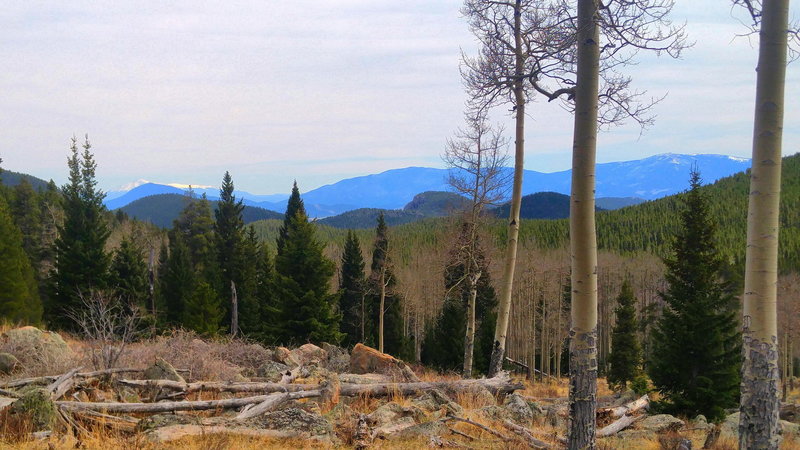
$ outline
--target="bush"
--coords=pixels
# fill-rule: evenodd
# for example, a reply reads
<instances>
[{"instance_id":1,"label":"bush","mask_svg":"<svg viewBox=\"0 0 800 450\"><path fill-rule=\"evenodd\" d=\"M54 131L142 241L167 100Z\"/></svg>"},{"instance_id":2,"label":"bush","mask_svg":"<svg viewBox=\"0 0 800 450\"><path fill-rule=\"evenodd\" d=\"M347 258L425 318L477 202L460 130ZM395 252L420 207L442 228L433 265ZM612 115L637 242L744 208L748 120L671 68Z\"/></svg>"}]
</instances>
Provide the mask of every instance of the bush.
<instances>
[{"instance_id":1,"label":"bush","mask_svg":"<svg viewBox=\"0 0 800 450\"><path fill-rule=\"evenodd\" d=\"M648 377L644 375L639 375L630 382L630 388L638 395L643 395L648 394L651 390Z\"/></svg>"}]
</instances>

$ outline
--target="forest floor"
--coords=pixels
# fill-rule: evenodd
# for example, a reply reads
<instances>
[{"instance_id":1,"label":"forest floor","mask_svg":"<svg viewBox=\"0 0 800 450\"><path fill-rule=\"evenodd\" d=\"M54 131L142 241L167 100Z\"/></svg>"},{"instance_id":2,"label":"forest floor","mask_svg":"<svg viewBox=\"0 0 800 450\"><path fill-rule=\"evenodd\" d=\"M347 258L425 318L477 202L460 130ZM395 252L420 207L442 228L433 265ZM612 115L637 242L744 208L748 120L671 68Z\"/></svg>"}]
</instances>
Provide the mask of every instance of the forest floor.
<instances>
[{"instance_id":1,"label":"forest floor","mask_svg":"<svg viewBox=\"0 0 800 450\"><path fill-rule=\"evenodd\" d=\"M312 398L293 400L288 407L299 409L328 422L333 434L323 439L300 437L261 437L230 433L215 433L203 431L196 435L167 441L153 440L153 435L132 426L121 426L113 417L89 422L78 420L74 427L56 427L51 434L34 438L26 427L6 416L0 418L0 449L174 449L178 450L352 448L364 443L356 440L360 418L369 417L372 434L366 445L370 448L416 449L433 447L531 449L530 441L515 434L508 424L509 400L502 392L487 396L485 390L448 391L448 396L458 410L457 416L465 421L450 421L435 438L422 434L396 438L397 420L403 419L414 425L446 421L443 412L420 409L423 393L403 394L396 391L387 396L360 395L347 397L335 395L327 400ZM204 340L191 333L177 332L131 344L123 352L115 366L144 368L161 358L180 370L187 383L198 381L244 383L264 380L263 367L274 363L275 352L257 344L233 339ZM561 448L567 422L564 413L568 392L567 379L534 381L515 375L510 380L523 386L514 393L531 407L532 417L512 421L524 426L538 440L552 448ZM641 429L642 419L621 433L598 439L598 449L670 449L681 439L690 439L694 448L702 448L710 429L687 418L680 418L684 425L667 431L654 432ZM75 368L94 369L90 355L98 344L64 335L68 350L51 354L19 355L24 366L13 374L0 376L0 390L10 381L24 378L58 375ZM152 392L123 390L113 382L102 380L78 384L60 398L68 400L117 401L143 402L154 401ZM636 397L631 393L622 396L611 392L603 378L598 383L598 397L602 406L620 406ZM219 392L190 392L178 398L185 401L239 398L255 394ZM412 368L420 381L456 383L462 379L455 374L441 374L416 366ZM221 417L231 417L229 410L179 412L176 416L191 416L197 420L215 420ZM711 448L721 450L739 448L735 437L724 433ZM781 449L800 449L800 440L793 435L784 437ZM289 384L313 383L321 381L313 374L304 374L290 380ZM12 351L2 337L11 327L0 327L0 353ZM125 421L141 424L148 415L133 413L124 416ZM788 395L789 402L800 402L800 386ZM387 419L380 414L392 409L400 415ZM598 424L599 429L615 420L603 417ZM375 434L383 419L386 433Z\"/></svg>"}]
</instances>

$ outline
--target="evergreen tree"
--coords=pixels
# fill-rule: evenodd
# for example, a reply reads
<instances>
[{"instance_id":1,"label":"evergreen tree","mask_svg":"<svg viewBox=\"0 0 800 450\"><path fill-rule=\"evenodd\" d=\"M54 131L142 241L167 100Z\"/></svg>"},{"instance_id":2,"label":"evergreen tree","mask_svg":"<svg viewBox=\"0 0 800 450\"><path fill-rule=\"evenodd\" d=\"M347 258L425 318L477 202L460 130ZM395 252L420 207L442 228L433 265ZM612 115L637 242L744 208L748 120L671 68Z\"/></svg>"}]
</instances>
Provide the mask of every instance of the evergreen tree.
<instances>
[{"instance_id":1,"label":"evergreen tree","mask_svg":"<svg viewBox=\"0 0 800 450\"><path fill-rule=\"evenodd\" d=\"M38 264L41 258L42 248L42 230L41 209L39 203L39 196L33 189L27 178L23 177L19 184L13 188L13 202L11 205L12 214L22 234L22 238L23 248L30 259L31 263L38 269Z\"/></svg>"},{"instance_id":2,"label":"evergreen tree","mask_svg":"<svg viewBox=\"0 0 800 450\"><path fill-rule=\"evenodd\" d=\"M396 289L397 280L393 272L392 262L389 253L388 229L382 212L377 219L376 236L373 251L369 282L371 321L371 327L373 331L372 342L380 346L380 333L383 332L383 351L403 359L410 359L410 353L409 344L403 334L404 326L401 305L401 298ZM384 295L383 316L383 330L380 329L381 295Z\"/></svg>"},{"instance_id":3,"label":"evergreen tree","mask_svg":"<svg viewBox=\"0 0 800 450\"><path fill-rule=\"evenodd\" d=\"M0 197L0 319L14 322L37 323L41 320L42 308L33 271L27 256L23 250L22 237L18 227L14 224L8 207L3 197Z\"/></svg>"},{"instance_id":4,"label":"evergreen tree","mask_svg":"<svg viewBox=\"0 0 800 450\"><path fill-rule=\"evenodd\" d=\"M264 324L261 317L261 308L258 289L259 281L259 270L263 262L259 260L264 256L261 245L252 227L248 227L243 239L239 256L239 268L236 276L237 282L236 286L239 305L239 325L242 332L247 335L252 336L256 334L261 334Z\"/></svg>"},{"instance_id":5,"label":"evergreen tree","mask_svg":"<svg viewBox=\"0 0 800 450\"><path fill-rule=\"evenodd\" d=\"M203 335L213 335L218 333L221 329L220 324L224 316L224 313L221 308L218 292L214 289L212 285L205 281L200 281L197 284L192 295L188 298L183 315L182 323L187 328Z\"/></svg>"},{"instance_id":6,"label":"evergreen tree","mask_svg":"<svg viewBox=\"0 0 800 450\"><path fill-rule=\"evenodd\" d=\"M636 315L636 300L630 283L625 279L617 299L617 306L615 310L616 320L612 333L611 353L609 357L610 363L610 368L607 378L609 385L616 389L623 389L641 373L642 351L637 334L638 326Z\"/></svg>"},{"instance_id":7,"label":"evergreen tree","mask_svg":"<svg viewBox=\"0 0 800 450\"><path fill-rule=\"evenodd\" d=\"M700 188L700 178L697 172L691 174L691 188L684 196L684 207L680 229L673 243L673 255L665 260L667 289L662 295L666 305L652 335L652 359L648 365L648 372L655 386L664 398L664 405L667 410L691 416L702 414L711 420L721 420L724 416L724 410L735 406L738 401L741 360L741 338L735 318L735 311L731 308L732 300L720 278L722 262L716 247L715 236L716 225L710 216L707 196Z\"/></svg>"},{"instance_id":8,"label":"evergreen tree","mask_svg":"<svg viewBox=\"0 0 800 450\"><path fill-rule=\"evenodd\" d=\"M277 250L277 254L281 255L283 251L285 241L292 225L292 220L297 213L302 213L302 215L307 216L303 201L300 196L299 190L296 181L294 181L290 197L287 203L287 208L284 217L284 221L279 230L279 234L276 242Z\"/></svg>"},{"instance_id":9,"label":"evergreen tree","mask_svg":"<svg viewBox=\"0 0 800 450\"><path fill-rule=\"evenodd\" d=\"M161 302L165 310L164 317L168 325L179 326L182 322L187 304L195 291L195 276L189 248L185 243L182 235L173 231L170 235L169 252L160 268L160 292ZM162 256L166 255L165 251Z\"/></svg>"},{"instance_id":10,"label":"evergreen tree","mask_svg":"<svg viewBox=\"0 0 800 450\"><path fill-rule=\"evenodd\" d=\"M238 298L245 303L250 299L251 294L243 282L243 254L244 222L242 216L244 206L241 199L237 202L234 193L234 185L230 174L226 170L220 192L220 197L215 214L214 232L216 247L217 257L222 283L221 295L223 304L227 305L231 297L231 281L235 283ZM226 315L231 314L226 306Z\"/></svg>"},{"instance_id":11,"label":"evergreen tree","mask_svg":"<svg viewBox=\"0 0 800 450\"><path fill-rule=\"evenodd\" d=\"M91 146L87 138L83 146L82 154L78 152L77 139L72 138L71 156L68 160L69 174L69 183L63 187L65 221L59 228L59 236L55 243L56 251L56 262L53 277L53 295L49 306L46 311L48 319L52 326L70 329L74 328L74 324L69 318L69 313L81 308L80 295L88 295L91 290L104 290L108 284L109 255L105 251L105 245L110 233L105 217L106 210L102 202L105 195L96 188L95 174L96 164L90 151Z\"/></svg>"},{"instance_id":12,"label":"evergreen tree","mask_svg":"<svg viewBox=\"0 0 800 450\"><path fill-rule=\"evenodd\" d=\"M275 272L272 258L268 249L266 246L260 246L255 266L256 268L256 292L255 297L257 301L258 309L257 316L260 323L250 333L254 338L262 342L273 343L279 336L279 330L278 323L280 316L280 311L279 307L276 303L276 296L274 295L275 283Z\"/></svg>"},{"instance_id":13,"label":"evergreen tree","mask_svg":"<svg viewBox=\"0 0 800 450\"><path fill-rule=\"evenodd\" d=\"M111 283L116 296L131 310L139 307L146 311L149 285L149 273L141 248L127 238L123 238L118 249L114 253L110 269Z\"/></svg>"},{"instance_id":14,"label":"evergreen tree","mask_svg":"<svg viewBox=\"0 0 800 450\"><path fill-rule=\"evenodd\" d=\"M460 234L449 254L449 260L444 272L445 284L448 294L442 310L433 327L429 329L423 344L422 362L441 370L460 371L463 365L467 310L470 293L469 281L465 278L468 261L465 257L464 247L469 237L469 228L462 225ZM488 263L479 240L475 241L475 268L481 273L476 286L476 312L477 324L475 346L473 350L473 363L476 371L484 374L488 371L495 330L497 299L495 290L492 286Z\"/></svg>"},{"instance_id":15,"label":"evergreen tree","mask_svg":"<svg viewBox=\"0 0 800 450\"><path fill-rule=\"evenodd\" d=\"M350 347L364 340L364 332L362 328L368 312L366 306L366 282L364 269L365 265L358 238L352 230L348 230L342 257L342 263L339 287L339 311L342 315L340 330L344 335L343 346Z\"/></svg>"},{"instance_id":16,"label":"evergreen tree","mask_svg":"<svg viewBox=\"0 0 800 450\"><path fill-rule=\"evenodd\" d=\"M309 222L307 217L302 209L298 209L286 226L286 233L283 237L282 252L277 255L275 265L276 270L275 287L279 309L279 322L281 338L284 343L325 342L337 343L341 337L338 328L339 317L335 313L333 309L336 296L329 293L329 285L335 269L333 262L326 258L323 253L324 248L315 235L315 226Z\"/></svg>"}]
</instances>

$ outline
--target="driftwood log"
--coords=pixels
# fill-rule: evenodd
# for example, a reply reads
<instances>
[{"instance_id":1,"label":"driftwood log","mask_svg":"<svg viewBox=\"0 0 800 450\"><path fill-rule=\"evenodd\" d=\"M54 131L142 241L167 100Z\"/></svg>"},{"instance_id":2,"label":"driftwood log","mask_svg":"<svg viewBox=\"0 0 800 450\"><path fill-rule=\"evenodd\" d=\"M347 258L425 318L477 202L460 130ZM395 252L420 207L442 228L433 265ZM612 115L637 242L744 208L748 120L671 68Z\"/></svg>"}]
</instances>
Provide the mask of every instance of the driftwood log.
<instances>
[{"instance_id":1,"label":"driftwood log","mask_svg":"<svg viewBox=\"0 0 800 450\"><path fill-rule=\"evenodd\" d=\"M56 405L63 410L72 411L84 411L88 410L109 413L158 413L180 411L191 411L238 408L248 405L262 403L276 395L282 395L282 393L272 394L249 397L218 400L194 401L182 401L151 403L91 402L56 401ZM322 390L308 390L288 393L290 399L298 399L322 396Z\"/></svg>"}]
</instances>

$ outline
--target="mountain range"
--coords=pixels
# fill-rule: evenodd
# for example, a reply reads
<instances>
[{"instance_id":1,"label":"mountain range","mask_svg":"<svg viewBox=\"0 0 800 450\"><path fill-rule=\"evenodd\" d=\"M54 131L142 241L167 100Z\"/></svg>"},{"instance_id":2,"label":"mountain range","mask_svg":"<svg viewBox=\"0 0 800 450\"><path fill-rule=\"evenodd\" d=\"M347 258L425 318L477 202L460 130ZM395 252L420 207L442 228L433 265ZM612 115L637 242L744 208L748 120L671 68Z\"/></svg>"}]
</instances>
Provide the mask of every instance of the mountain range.
<instances>
[{"instance_id":1,"label":"mountain range","mask_svg":"<svg viewBox=\"0 0 800 450\"><path fill-rule=\"evenodd\" d=\"M652 200L680 192L686 188L690 170L696 166L707 183L750 168L749 159L722 155L689 155L668 153L637 160L598 164L596 172L598 205L604 197L614 197L617 205L624 206L646 200ZM323 218L362 208L403 209L417 194L428 191L447 191L448 169L415 167L388 170L381 173L345 179L302 194L309 216ZM139 181L132 189L109 192L105 204L111 210L119 208L144 197L157 194L183 194L188 190L178 186ZM571 170L548 173L526 170L524 174L523 195L541 192L570 193ZM279 212L285 211L287 194L258 195L243 191L235 191L237 198L243 199L244 204ZM198 195L206 194L210 200L218 199L218 189L211 187L200 187L192 190ZM506 168L506 172L512 172L513 168Z\"/></svg>"}]
</instances>

